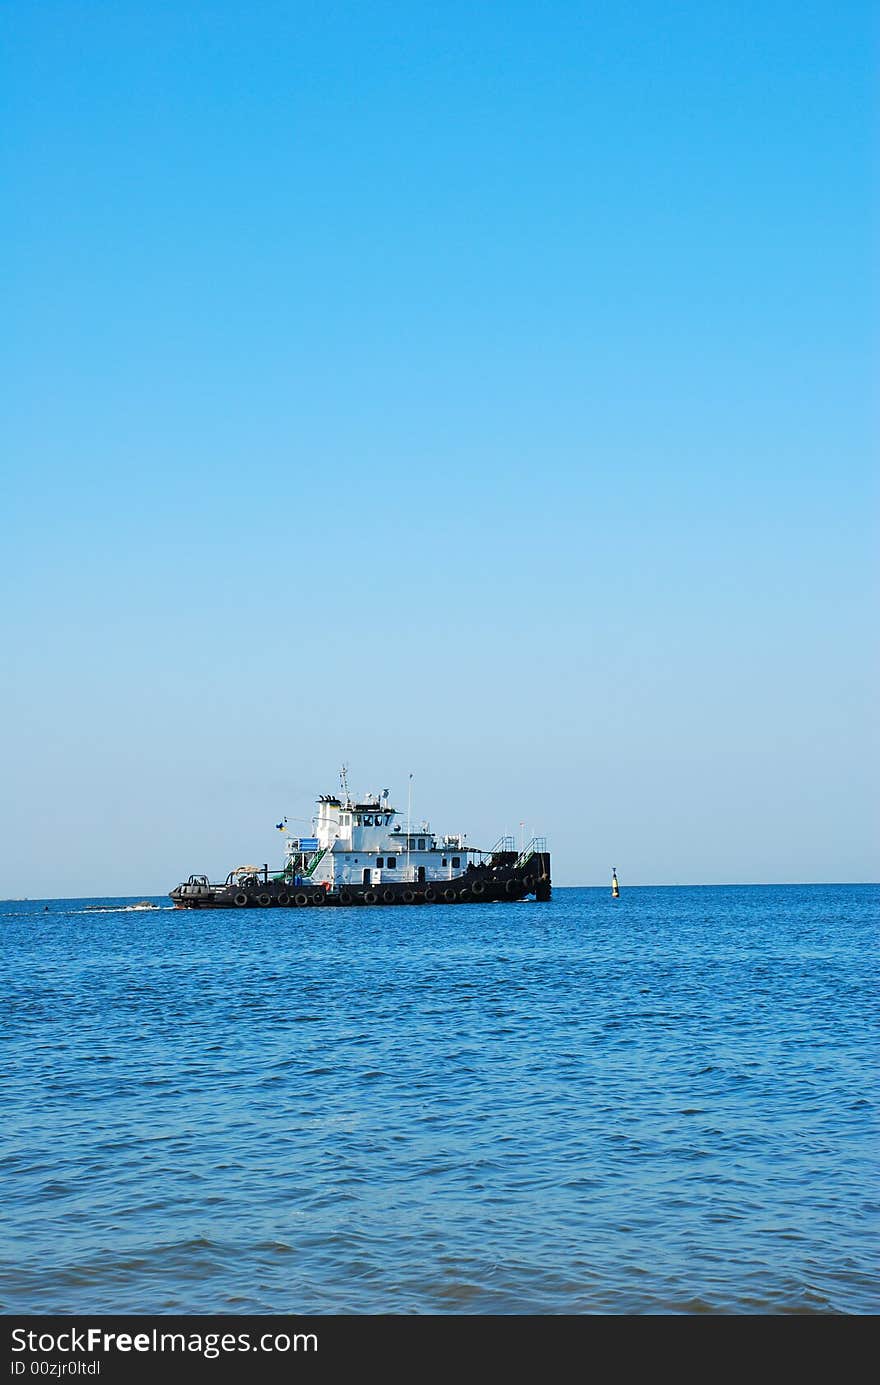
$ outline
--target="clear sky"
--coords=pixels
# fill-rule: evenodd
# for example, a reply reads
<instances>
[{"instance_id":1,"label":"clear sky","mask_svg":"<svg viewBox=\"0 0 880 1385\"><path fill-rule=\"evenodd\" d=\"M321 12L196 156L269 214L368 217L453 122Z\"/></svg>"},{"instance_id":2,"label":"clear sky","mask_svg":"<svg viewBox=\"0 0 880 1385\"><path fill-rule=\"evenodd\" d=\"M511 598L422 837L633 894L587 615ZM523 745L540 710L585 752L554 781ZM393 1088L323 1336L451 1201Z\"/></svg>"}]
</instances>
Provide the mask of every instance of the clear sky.
<instances>
[{"instance_id":1,"label":"clear sky","mask_svg":"<svg viewBox=\"0 0 880 1385\"><path fill-rule=\"evenodd\" d=\"M242 861L280 860L279 815L309 817L314 794L335 789L343 758L357 790L389 788L400 804L413 770L415 813L489 846L501 832L547 832L558 884L664 882L877 880L876 595L876 286L871 277L874 8L870 3L352 3L14 0L1 10L3 469L0 896L163 892L194 869L221 876Z\"/></svg>"}]
</instances>

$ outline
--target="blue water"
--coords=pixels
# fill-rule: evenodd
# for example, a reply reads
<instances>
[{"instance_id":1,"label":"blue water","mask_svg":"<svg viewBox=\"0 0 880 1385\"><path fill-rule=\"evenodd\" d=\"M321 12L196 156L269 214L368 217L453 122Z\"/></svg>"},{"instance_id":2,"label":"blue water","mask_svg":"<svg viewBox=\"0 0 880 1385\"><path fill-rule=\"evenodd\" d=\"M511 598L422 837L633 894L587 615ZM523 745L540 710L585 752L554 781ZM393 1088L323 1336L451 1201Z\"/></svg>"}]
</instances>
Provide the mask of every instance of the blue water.
<instances>
[{"instance_id":1,"label":"blue water","mask_svg":"<svg viewBox=\"0 0 880 1385\"><path fill-rule=\"evenodd\" d=\"M0 903L4 1011L0 1308L3 1312L366 1313L878 1313L877 887L627 888L615 903L606 890L558 889L550 903L229 912L125 912L113 900Z\"/></svg>"}]
</instances>

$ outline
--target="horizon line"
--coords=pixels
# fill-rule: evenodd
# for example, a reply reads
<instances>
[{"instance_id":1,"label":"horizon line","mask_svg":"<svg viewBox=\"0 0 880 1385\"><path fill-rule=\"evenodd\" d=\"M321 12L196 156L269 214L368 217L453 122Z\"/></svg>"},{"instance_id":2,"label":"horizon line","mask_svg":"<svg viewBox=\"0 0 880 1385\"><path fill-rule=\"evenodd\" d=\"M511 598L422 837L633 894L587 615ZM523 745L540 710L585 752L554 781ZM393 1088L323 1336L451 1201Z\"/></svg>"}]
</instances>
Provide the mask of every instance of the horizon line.
<instances>
[{"instance_id":1,"label":"horizon line","mask_svg":"<svg viewBox=\"0 0 880 1385\"><path fill-rule=\"evenodd\" d=\"M642 882L621 886L621 895L625 890L695 888L702 889L751 888L822 888L848 886L880 886L880 880L849 880L803 881L792 880L788 881L702 882ZM19 902L45 903L61 900L114 899L119 900L169 898L168 891L155 895L147 892L126 895L16 896L0 898L0 904ZM611 888L605 883L600 884L553 885L552 890L579 889L591 889L607 891Z\"/></svg>"}]
</instances>

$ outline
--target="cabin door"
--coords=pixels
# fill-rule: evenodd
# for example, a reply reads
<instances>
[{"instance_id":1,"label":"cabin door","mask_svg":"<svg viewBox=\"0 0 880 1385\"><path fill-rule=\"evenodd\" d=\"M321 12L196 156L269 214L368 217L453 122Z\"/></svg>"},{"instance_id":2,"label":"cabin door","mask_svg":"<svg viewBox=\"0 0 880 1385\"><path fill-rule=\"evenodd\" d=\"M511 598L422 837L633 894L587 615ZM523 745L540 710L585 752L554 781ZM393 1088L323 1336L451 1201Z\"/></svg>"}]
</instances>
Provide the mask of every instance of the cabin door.
<instances>
[{"instance_id":1,"label":"cabin door","mask_svg":"<svg viewBox=\"0 0 880 1385\"><path fill-rule=\"evenodd\" d=\"M420 865L417 869L418 873L418 883L424 883L426 876L425 867Z\"/></svg>"},{"instance_id":2,"label":"cabin door","mask_svg":"<svg viewBox=\"0 0 880 1385\"><path fill-rule=\"evenodd\" d=\"M369 867L363 869L363 884L367 885L370 884L370 879L371 873Z\"/></svg>"}]
</instances>

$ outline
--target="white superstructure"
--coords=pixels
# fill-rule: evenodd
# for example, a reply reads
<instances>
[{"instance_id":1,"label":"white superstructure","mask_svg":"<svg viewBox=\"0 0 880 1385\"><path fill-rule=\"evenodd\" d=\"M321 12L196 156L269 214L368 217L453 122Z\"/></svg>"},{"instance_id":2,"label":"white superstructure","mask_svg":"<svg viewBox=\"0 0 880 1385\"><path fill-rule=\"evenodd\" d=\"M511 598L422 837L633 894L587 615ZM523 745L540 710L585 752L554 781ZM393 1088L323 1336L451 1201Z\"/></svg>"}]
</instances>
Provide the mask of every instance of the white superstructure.
<instances>
[{"instance_id":1,"label":"white superstructure","mask_svg":"<svg viewBox=\"0 0 880 1385\"><path fill-rule=\"evenodd\" d=\"M378 885L398 882L415 883L455 879L467 869L469 851L463 834L441 836L433 832L427 820L416 824L401 820L401 814L390 803L387 789L381 795L369 794L356 801L349 796L323 795L317 799L313 838L288 837L286 852L288 872L334 889L347 885Z\"/></svg>"}]
</instances>

